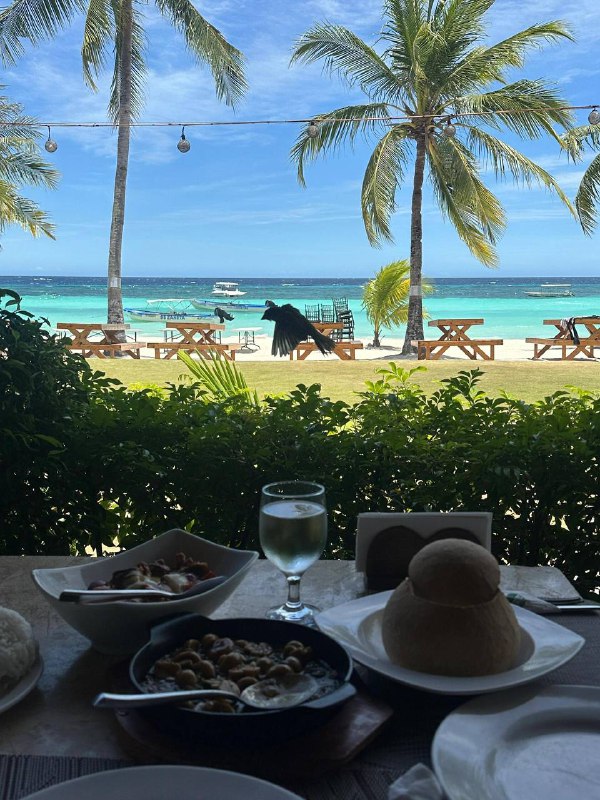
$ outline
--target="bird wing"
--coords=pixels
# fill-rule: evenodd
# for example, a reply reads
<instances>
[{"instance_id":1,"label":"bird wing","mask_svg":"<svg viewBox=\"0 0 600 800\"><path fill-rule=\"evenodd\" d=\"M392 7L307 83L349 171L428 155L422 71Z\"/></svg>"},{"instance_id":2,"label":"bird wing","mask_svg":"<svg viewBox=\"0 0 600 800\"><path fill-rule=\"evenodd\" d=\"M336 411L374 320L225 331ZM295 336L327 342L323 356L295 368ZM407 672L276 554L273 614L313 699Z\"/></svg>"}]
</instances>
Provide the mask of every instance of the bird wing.
<instances>
[{"instance_id":1,"label":"bird wing","mask_svg":"<svg viewBox=\"0 0 600 800\"><path fill-rule=\"evenodd\" d=\"M262 318L275 322L272 350L272 355L287 356L296 346L300 342L312 337L323 354L331 351L335 347L335 343L329 338L320 333L306 318L300 311L290 304L285 304L281 306L271 306L264 313Z\"/></svg>"}]
</instances>

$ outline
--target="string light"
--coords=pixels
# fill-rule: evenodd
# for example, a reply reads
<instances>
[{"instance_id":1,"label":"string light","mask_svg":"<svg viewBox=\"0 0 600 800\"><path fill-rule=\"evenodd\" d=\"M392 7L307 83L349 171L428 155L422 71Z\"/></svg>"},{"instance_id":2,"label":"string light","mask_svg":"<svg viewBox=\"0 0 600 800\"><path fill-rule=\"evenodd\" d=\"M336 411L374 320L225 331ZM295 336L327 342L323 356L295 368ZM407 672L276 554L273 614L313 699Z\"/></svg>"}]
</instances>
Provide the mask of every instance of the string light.
<instances>
[{"instance_id":1,"label":"string light","mask_svg":"<svg viewBox=\"0 0 600 800\"><path fill-rule=\"evenodd\" d=\"M46 151L50 153L55 153L58 148L57 144L51 137L51 133L50 126L46 126L48 127L48 138L46 141L44 146Z\"/></svg>"},{"instance_id":2,"label":"string light","mask_svg":"<svg viewBox=\"0 0 600 800\"><path fill-rule=\"evenodd\" d=\"M191 146L189 141L185 138L185 126L183 126L182 129L181 137L177 145L177 149L182 153L186 153L189 152Z\"/></svg>"},{"instance_id":3,"label":"string light","mask_svg":"<svg viewBox=\"0 0 600 800\"><path fill-rule=\"evenodd\" d=\"M443 129L443 133L445 137L450 138L454 138L456 135L456 128L451 121L451 117L448 117L446 126Z\"/></svg>"},{"instance_id":4,"label":"string light","mask_svg":"<svg viewBox=\"0 0 600 800\"><path fill-rule=\"evenodd\" d=\"M307 134L310 138L314 138L318 137L319 133L319 126L316 121L312 121L307 129Z\"/></svg>"},{"instance_id":5,"label":"string light","mask_svg":"<svg viewBox=\"0 0 600 800\"><path fill-rule=\"evenodd\" d=\"M588 120L591 125L597 125L600 121L600 113L596 107L594 107L590 113L588 117Z\"/></svg>"}]
</instances>

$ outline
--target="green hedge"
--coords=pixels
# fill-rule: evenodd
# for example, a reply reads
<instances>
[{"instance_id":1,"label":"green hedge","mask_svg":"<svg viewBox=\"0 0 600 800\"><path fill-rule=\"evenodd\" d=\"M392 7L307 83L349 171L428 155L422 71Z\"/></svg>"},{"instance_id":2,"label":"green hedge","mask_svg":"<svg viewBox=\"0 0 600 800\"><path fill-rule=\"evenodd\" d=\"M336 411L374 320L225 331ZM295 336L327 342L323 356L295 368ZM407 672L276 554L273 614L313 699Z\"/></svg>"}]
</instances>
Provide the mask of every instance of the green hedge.
<instances>
[{"instance_id":1,"label":"green hedge","mask_svg":"<svg viewBox=\"0 0 600 800\"><path fill-rule=\"evenodd\" d=\"M0 386L9 385L14 376L26 384L23 391L5 394L0 402L4 432L0 442L0 463L9 465L9 484L0 483L1 554L79 552L88 544L97 549L116 538L127 548L176 525L231 546L257 548L258 498L263 483L289 477L318 480L326 485L330 524L327 557L353 558L356 515L362 511L488 510L494 512L493 550L501 560L522 565L551 564L561 568L584 592L600 585L599 514L600 397L583 391L559 392L532 406L508 397L490 398L479 390L477 369L441 382L440 389L428 398L410 380L410 373L390 363L379 381L367 385L354 406L321 397L319 386L299 386L290 394L265 400L257 409L236 398L215 403L198 384L169 387L163 394L154 390L129 391L96 373L36 326L37 345L24 353L14 344L0 364ZM25 328L39 323L19 317Z\"/></svg>"}]
</instances>

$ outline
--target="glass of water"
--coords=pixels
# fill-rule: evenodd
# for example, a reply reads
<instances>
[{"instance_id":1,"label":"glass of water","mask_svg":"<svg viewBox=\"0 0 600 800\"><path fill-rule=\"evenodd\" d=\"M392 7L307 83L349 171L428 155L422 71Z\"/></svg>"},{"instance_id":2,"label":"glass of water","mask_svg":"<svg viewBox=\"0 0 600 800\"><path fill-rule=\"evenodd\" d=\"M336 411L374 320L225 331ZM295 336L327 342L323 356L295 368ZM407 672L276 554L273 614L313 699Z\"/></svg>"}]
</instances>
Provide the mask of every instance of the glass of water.
<instances>
[{"instance_id":1,"label":"glass of water","mask_svg":"<svg viewBox=\"0 0 600 800\"><path fill-rule=\"evenodd\" d=\"M265 485L262 490L259 525L260 543L266 556L286 577L288 585L288 597L285 604L269 609L266 618L291 621L310 625L314 624L314 614L318 609L300 601L300 583L302 575L319 558L325 547L327 536L327 516L324 486L316 483L303 481L283 481Z\"/></svg>"}]
</instances>

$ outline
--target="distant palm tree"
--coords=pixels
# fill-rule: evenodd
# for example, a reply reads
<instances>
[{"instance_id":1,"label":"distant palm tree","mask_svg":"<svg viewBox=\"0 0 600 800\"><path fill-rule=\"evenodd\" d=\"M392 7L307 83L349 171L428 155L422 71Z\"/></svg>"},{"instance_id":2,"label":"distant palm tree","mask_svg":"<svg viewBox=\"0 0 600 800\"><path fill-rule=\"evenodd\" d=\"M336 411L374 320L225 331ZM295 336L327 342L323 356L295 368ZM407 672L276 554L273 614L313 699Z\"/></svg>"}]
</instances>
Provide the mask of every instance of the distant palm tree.
<instances>
[{"instance_id":1,"label":"distant palm tree","mask_svg":"<svg viewBox=\"0 0 600 800\"><path fill-rule=\"evenodd\" d=\"M374 327L373 347L381 347L380 339L381 329L407 323L410 280L410 264L408 259L389 263L378 271L373 279L366 284L363 290L363 307L368 319Z\"/></svg>"},{"instance_id":2,"label":"distant palm tree","mask_svg":"<svg viewBox=\"0 0 600 800\"><path fill-rule=\"evenodd\" d=\"M495 0L383 0L385 23L380 37L385 49L379 53L346 28L326 23L315 25L298 40L290 62L309 64L322 60L325 70L340 77L351 87L358 86L367 96L369 102L315 115L319 135L307 127L300 135L290 154L297 165L299 181L304 185L304 165L323 152L337 149L346 142L353 144L359 134L382 132L368 163L362 184L362 215L368 239L374 247L393 239L389 221L396 208L396 191L412 178L410 245L410 293L404 353L414 352L410 341L423 338L422 287L422 193L426 165L437 203L475 257L490 267L498 263L494 246L506 223L504 211L497 197L482 182L481 173L490 166L499 179L507 175L528 185L535 181L555 191L573 212L568 200L551 175L511 146L481 128L504 129L533 140L547 134L558 139L552 123L567 127L571 117L557 91L542 80L521 79L509 84L506 74L511 67L522 67L528 51L571 35L561 22L538 23L496 44L487 45L484 17Z\"/></svg>"},{"instance_id":3,"label":"distant palm tree","mask_svg":"<svg viewBox=\"0 0 600 800\"><path fill-rule=\"evenodd\" d=\"M108 109L111 120L118 128L117 156L108 260L108 322L123 323L123 311L121 285L121 257L125 212L125 202L130 140L130 126L139 116L143 103L142 89L146 71L144 56L145 35L143 25L143 4L134 0L16 0L0 14L0 52L4 63L13 64L23 52L22 39L28 39L34 44L63 28L80 12L86 13L82 53L84 80L91 89L96 90L95 80L109 58L113 58L113 75ZM242 53L228 43L221 33L204 19L189 0L156 0L157 9L184 37L185 43L199 61L208 65L212 73L218 98L233 106L242 96L246 88Z\"/></svg>"},{"instance_id":4,"label":"distant palm tree","mask_svg":"<svg viewBox=\"0 0 600 800\"><path fill-rule=\"evenodd\" d=\"M591 235L597 224L598 207L600 200L600 153L591 161L582 178L575 199L575 204L581 225L585 233ZM571 129L563 138L563 145L575 162L580 160L583 155L586 145L597 151L600 151L600 126L591 124Z\"/></svg>"},{"instance_id":5,"label":"distant palm tree","mask_svg":"<svg viewBox=\"0 0 600 800\"><path fill-rule=\"evenodd\" d=\"M14 103L10 103L6 97L0 95L0 233L3 233L8 225L16 224L36 237L42 234L54 239L54 227L50 222L46 213L39 209L35 203L20 194L20 187L24 184L36 187L55 188L59 178L59 173L40 157L40 150L35 140L40 136L34 118L23 116L21 105Z\"/></svg>"}]
</instances>

